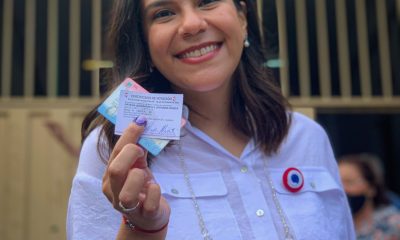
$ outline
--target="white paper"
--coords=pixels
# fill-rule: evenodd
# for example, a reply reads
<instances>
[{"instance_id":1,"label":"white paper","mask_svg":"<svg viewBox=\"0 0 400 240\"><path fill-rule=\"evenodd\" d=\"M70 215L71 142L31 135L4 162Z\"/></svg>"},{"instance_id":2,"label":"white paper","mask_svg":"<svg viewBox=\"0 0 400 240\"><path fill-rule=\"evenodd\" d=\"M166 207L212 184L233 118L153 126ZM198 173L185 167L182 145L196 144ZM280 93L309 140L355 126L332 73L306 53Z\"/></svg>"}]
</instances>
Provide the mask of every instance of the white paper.
<instances>
[{"instance_id":1,"label":"white paper","mask_svg":"<svg viewBox=\"0 0 400 240\"><path fill-rule=\"evenodd\" d=\"M180 136L181 118L182 116L183 94L165 94L145 93L141 93L125 90L121 90L118 108L115 130L115 134L121 135L123 131L127 128L129 124L133 122L138 116L142 115L147 118L147 124L142 137L155 138L160 139L179 140Z\"/></svg>"}]
</instances>

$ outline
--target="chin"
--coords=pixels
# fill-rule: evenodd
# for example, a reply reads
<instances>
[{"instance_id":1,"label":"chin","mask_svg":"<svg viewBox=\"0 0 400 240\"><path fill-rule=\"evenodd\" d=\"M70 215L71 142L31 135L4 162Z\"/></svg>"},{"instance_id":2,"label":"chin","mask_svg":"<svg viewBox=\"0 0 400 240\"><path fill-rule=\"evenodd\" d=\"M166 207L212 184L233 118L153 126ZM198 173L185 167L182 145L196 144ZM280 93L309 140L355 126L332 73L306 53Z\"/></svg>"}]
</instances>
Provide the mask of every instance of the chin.
<instances>
[{"instance_id":1,"label":"chin","mask_svg":"<svg viewBox=\"0 0 400 240\"><path fill-rule=\"evenodd\" d=\"M214 81L210 81L208 82L204 82L200 83L188 84L185 86L185 89L196 92L201 92L203 93L217 91L224 89L223 85L224 86L225 86L224 82L220 81L218 82Z\"/></svg>"}]
</instances>

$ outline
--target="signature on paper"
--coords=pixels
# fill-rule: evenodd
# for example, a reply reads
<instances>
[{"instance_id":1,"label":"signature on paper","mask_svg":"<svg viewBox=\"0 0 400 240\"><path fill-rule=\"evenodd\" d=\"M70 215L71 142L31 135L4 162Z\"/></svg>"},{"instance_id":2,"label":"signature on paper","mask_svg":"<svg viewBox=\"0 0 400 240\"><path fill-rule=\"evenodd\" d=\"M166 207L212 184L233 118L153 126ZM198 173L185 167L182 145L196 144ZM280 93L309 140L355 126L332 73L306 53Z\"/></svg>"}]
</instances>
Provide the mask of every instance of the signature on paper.
<instances>
[{"instance_id":1,"label":"signature on paper","mask_svg":"<svg viewBox=\"0 0 400 240\"><path fill-rule=\"evenodd\" d=\"M145 134L150 135L163 136L167 137L171 137L176 136L175 129L175 127L171 127L167 124L162 125L158 126L157 124L152 124L147 127L146 126Z\"/></svg>"}]
</instances>

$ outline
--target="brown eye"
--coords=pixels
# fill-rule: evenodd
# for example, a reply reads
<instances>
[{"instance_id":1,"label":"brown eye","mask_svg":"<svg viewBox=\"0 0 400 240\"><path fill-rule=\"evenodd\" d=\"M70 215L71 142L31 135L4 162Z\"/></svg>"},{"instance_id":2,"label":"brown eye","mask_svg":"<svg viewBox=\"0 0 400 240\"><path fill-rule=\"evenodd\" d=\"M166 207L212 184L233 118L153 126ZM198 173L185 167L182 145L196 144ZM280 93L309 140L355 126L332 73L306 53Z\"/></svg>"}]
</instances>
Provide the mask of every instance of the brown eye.
<instances>
[{"instance_id":1,"label":"brown eye","mask_svg":"<svg viewBox=\"0 0 400 240\"><path fill-rule=\"evenodd\" d=\"M172 11L166 9L162 9L164 10L161 10L155 13L153 17L153 19L157 19L169 17L175 15Z\"/></svg>"}]
</instances>

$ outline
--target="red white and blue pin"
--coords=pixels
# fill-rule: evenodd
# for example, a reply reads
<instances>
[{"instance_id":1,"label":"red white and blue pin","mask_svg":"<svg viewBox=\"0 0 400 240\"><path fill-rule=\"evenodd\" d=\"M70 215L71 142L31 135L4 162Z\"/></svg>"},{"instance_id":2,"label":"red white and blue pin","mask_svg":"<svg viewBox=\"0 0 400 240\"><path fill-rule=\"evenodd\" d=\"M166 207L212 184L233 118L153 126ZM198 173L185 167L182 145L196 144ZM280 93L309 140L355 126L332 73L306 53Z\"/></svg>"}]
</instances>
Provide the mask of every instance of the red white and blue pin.
<instances>
[{"instance_id":1,"label":"red white and blue pin","mask_svg":"<svg viewBox=\"0 0 400 240\"><path fill-rule=\"evenodd\" d=\"M301 190L304 184L304 179L303 175L299 169L292 167L287 169L286 169L284 173L282 178L283 182L284 185L287 190L293 193L295 193Z\"/></svg>"}]
</instances>

